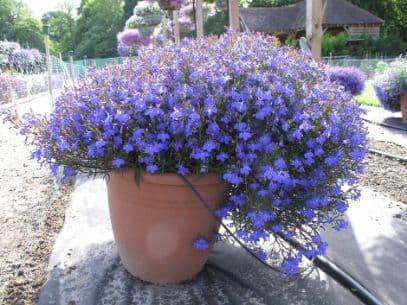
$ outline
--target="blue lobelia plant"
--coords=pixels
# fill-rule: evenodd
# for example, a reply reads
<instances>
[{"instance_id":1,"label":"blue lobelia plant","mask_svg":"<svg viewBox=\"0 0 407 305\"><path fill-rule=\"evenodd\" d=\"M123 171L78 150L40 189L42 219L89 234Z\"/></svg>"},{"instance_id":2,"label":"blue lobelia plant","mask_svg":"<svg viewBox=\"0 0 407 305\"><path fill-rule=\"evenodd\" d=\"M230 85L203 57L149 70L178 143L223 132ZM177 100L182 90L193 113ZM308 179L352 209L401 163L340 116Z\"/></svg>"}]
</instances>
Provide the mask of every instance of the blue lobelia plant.
<instances>
[{"instance_id":1,"label":"blue lobelia plant","mask_svg":"<svg viewBox=\"0 0 407 305\"><path fill-rule=\"evenodd\" d=\"M381 103L384 108L391 111L400 111L400 98L401 94L407 93L407 59L400 57L395 61L386 66L383 72L379 74L374 78L373 83L374 88L377 96Z\"/></svg>"},{"instance_id":2,"label":"blue lobelia plant","mask_svg":"<svg viewBox=\"0 0 407 305\"><path fill-rule=\"evenodd\" d=\"M21 131L35 147L33 157L46 164L55 172L58 166L65 165L65 176L73 175L78 171L88 173L107 173L124 168L132 168L153 173L201 174L207 172L216 172L230 185L227 200L215 213L217 217L229 220L230 226L239 239L255 252L260 259L267 260L277 252L281 256L280 267L284 274L298 273L298 266L304 257L311 258L323 253L327 245L317 232L323 226L331 226L339 230L347 226L342 217L348 206L348 201L360 195L355 183L357 175L362 172L362 161L366 153L366 132L361 119L361 111L352 99L339 85L331 82L324 68L294 49L280 46L276 39L258 34L237 34L230 32L218 38L212 37L196 41L184 40L179 46L171 45L144 49L135 60L91 72L76 88L67 89L57 100L51 116L25 115ZM194 244L195 248L206 249L208 243L199 236ZM300 250L286 243L293 239L300 241L305 246ZM264 246L270 241L275 247Z\"/></svg>"},{"instance_id":3,"label":"blue lobelia plant","mask_svg":"<svg viewBox=\"0 0 407 305\"><path fill-rule=\"evenodd\" d=\"M328 69L328 73L331 81L335 81L344 87L344 89L350 93L355 96L361 94L364 89L365 85L366 78L366 74L359 69L355 67L333 67Z\"/></svg>"}]
</instances>

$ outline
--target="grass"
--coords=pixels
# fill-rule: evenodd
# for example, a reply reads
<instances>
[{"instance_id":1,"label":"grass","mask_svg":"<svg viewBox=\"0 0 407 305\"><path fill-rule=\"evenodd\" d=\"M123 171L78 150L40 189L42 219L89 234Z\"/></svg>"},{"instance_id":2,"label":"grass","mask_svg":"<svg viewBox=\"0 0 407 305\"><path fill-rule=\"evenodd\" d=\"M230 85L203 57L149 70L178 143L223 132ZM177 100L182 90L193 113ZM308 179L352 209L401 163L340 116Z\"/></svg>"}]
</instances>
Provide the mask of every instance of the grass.
<instances>
[{"instance_id":1,"label":"grass","mask_svg":"<svg viewBox=\"0 0 407 305\"><path fill-rule=\"evenodd\" d=\"M367 80L365 84L365 88L361 95L355 96L355 99L358 104L362 105L367 105L371 106L380 107L381 106L376 94L372 85L372 81L371 80Z\"/></svg>"}]
</instances>

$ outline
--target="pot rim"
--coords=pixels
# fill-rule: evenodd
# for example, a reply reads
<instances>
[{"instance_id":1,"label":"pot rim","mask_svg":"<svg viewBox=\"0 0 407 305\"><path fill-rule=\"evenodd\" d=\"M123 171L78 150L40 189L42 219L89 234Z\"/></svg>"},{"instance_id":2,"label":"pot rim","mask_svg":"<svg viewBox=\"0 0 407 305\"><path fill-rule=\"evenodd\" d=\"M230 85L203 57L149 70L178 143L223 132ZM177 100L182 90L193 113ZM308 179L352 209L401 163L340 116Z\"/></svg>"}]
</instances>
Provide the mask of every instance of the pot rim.
<instances>
[{"instance_id":1,"label":"pot rim","mask_svg":"<svg viewBox=\"0 0 407 305\"><path fill-rule=\"evenodd\" d=\"M165 185L182 186L186 186L186 182L177 174L172 172L170 173L162 173L156 174L148 173L142 170L140 173L140 180L142 183L155 184ZM210 185L222 183L225 183L221 178L220 174L211 172L209 173L205 173L201 175L187 175L185 176L192 184L197 186L202 185ZM126 169L121 169L111 172L106 176L113 175L122 175L126 179L134 179L134 174L129 172L135 170L131 168L124 168ZM108 180L108 176L106 179Z\"/></svg>"}]
</instances>

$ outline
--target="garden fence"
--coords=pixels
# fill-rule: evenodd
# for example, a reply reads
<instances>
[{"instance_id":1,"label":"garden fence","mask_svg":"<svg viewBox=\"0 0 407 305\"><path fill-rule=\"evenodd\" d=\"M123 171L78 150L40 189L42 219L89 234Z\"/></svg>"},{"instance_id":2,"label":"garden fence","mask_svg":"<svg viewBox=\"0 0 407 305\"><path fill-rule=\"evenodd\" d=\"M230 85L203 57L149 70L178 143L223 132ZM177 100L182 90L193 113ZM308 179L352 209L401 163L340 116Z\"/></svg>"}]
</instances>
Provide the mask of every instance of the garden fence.
<instances>
[{"instance_id":1,"label":"garden fence","mask_svg":"<svg viewBox=\"0 0 407 305\"><path fill-rule=\"evenodd\" d=\"M347 56L331 56L329 57L324 57L323 59L324 63L331 65L329 66L352 67L356 67L360 69L366 73L371 76L377 72L378 64L383 63L389 64L399 58L389 58L383 57L371 58L365 57L367 58L355 58ZM407 54L403 57L407 58Z\"/></svg>"},{"instance_id":2,"label":"garden fence","mask_svg":"<svg viewBox=\"0 0 407 305\"><path fill-rule=\"evenodd\" d=\"M49 79L51 82L51 89L54 91L61 89L65 86L71 86L80 74L80 68L76 65L68 65L58 58L51 56L51 78L49 78L45 55L41 54L37 61L28 63L16 60L7 60L3 56L0 60L0 104L5 104L15 102L22 99L28 99L36 95L49 92Z\"/></svg>"}]
</instances>

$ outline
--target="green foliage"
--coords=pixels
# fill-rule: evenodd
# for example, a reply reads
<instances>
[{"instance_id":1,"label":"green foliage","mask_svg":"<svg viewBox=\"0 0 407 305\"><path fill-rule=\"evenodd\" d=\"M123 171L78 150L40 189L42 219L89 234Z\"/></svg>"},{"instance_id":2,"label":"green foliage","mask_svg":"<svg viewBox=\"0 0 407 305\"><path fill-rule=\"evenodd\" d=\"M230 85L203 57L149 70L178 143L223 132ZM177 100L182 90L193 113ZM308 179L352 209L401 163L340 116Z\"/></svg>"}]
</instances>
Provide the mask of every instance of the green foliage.
<instances>
[{"instance_id":1,"label":"green foliage","mask_svg":"<svg viewBox=\"0 0 407 305\"><path fill-rule=\"evenodd\" d=\"M299 40L294 38L295 37L290 36L285 40L284 44L287 46L294 47L292 48L297 48L299 44Z\"/></svg>"},{"instance_id":2,"label":"green foliage","mask_svg":"<svg viewBox=\"0 0 407 305\"><path fill-rule=\"evenodd\" d=\"M348 40L348 36L345 32L341 32L341 33L335 36L328 33L323 35L322 38L322 52L323 56L336 55L345 55L346 53L346 45Z\"/></svg>"},{"instance_id":3,"label":"green foliage","mask_svg":"<svg viewBox=\"0 0 407 305\"><path fill-rule=\"evenodd\" d=\"M124 2L122 19L121 22L121 28L123 28L126 22L130 17L133 13L133 10L139 1L140 0L125 0Z\"/></svg>"},{"instance_id":4,"label":"green foliage","mask_svg":"<svg viewBox=\"0 0 407 305\"><path fill-rule=\"evenodd\" d=\"M225 26L229 25L228 24L228 15L227 11L219 11L215 14L216 15L208 16L205 23L204 24L204 34L207 35L219 35L225 32L226 31Z\"/></svg>"},{"instance_id":5,"label":"green foliage","mask_svg":"<svg viewBox=\"0 0 407 305\"><path fill-rule=\"evenodd\" d=\"M77 22L75 31L76 51L76 56L80 58L84 57L85 55L89 58L98 57L112 57L116 55L116 35L121 29L122 11L123 13L122 1L118 0L82 0L82 2L79 10L80 14Z\"/></svg>"},{"instance_id":6,"label":"green foliage","mask_svg":"<svg viewBox=\"0 0 407 305\"><path fill-rule=\"evenodd\" d=\"M17 20L13 26L7 37L10 40L14 41L18 41L24 47L36 48L37 49L44 50L44 46L41 31L41 23L36 19L32 17L28 17L24 19Z\"/></svg>"},{"instance_id":7,"label":"green foliage","mask_svg":"<svg viewBox=\"0 0 407 305\"><path fill-rule=\"evenodd\" d=\"M373 88L371 80L367 80L365 84L365 88L362 93L361 95L355 96L355 101L359 104L360 104L378 107L380 106L380 103Z\"/></svg>"},{"instance_id":8,"label":"green foliage","mask_svg":"<svg viewBox=\"0 0 407 305\"><path fill-rule=\"evenodd\" d=\"M407 42L407 1L405 0L379 1L365 0L349 0L353 3L379 17L385 21L383 32L385 37L389 37L393 36L400 37L401 41Z\"/></svg>"},{"instance_id":9,"label":"green foliage","mask_svg":"<svg viewBox=\"0 0 407 305\"><path fill-rule=\"evenodd\" d=\"M31 13L23 2L19 0L0 0L0 39L5 39L13 41L17 41L24 47L29 47L44 50L43 42L41 34L41 26L40 22L31 16Z\"/></svg>"},{"instance_id":10,"label":"green foliage","mask_svg":"<svg viewBox=\"0 0 407 305\"><path fill-rule=\"evenodd\" d=\"M52 47L55 53L61 53L66 58L69 51L75 51L75 43L74 39L75 21L72 16L72 12L73 8L68 8L64 10L58 10L49 12L44 14L43 18L47 18L49 22L50 26L50 38L52 42Z\"/></svg>"},{"instance_id":11,"label":"green foliage","mask_svg":"<svg viewBox=\"0 0 407 305\"><path fill-rule=\"evenodd\" d=\"M403 42L401 38L396 35L388 36L382 35L379 39L375 40L370 37L364 37L364 39L359 46L350 47L350 53L354 56L359 57L363 57L367 54L370 56L398 56L407 52L407 41Z\"/></svg>"}]
</instances>

